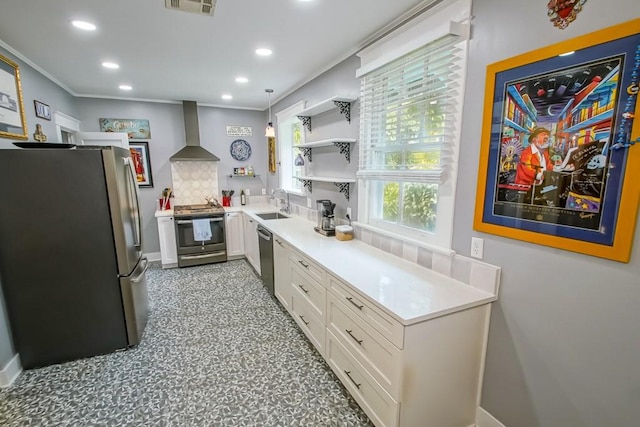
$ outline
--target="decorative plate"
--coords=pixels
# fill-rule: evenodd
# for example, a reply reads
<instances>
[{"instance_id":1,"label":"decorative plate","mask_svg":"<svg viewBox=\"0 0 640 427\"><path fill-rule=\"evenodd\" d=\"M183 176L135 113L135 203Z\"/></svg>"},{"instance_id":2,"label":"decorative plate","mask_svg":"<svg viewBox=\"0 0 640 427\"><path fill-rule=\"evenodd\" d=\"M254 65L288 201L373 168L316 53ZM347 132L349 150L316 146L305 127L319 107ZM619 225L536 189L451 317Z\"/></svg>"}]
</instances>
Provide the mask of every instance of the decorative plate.
<instances>
[{"instance_id":1,"label":"decorative plate","mask_svg":"<svg viewBox=\"0 0 640 427\"><path fill-rule=\"evenodd\" d=\"M252 150L248 142L242 139L237 139L231 143L230 148L230 153L232 157L236 160L240 161L244 161L248 159L251 155Z\"/></svg>"}]
</instances>

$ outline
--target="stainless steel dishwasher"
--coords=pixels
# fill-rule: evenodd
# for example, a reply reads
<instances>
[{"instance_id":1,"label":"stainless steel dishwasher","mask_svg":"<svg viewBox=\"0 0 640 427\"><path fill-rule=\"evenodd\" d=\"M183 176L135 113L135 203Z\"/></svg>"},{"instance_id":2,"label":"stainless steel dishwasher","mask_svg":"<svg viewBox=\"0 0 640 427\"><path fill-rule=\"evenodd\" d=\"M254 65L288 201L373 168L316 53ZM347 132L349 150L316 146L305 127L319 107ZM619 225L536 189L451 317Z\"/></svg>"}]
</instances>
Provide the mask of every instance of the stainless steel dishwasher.
<instances>
[{"instance_id":1,"label":"stainless steel dishwasher","mask_svg":"<svg viewBox=\"0 0 640 427\"><path fill-rule=\"evenodd\" d=\"M272 233L258 223L257 227L257 231L259 243L260 262L261 270L261 277L264 284L270 294L274 297L274 272L273 249L273 242Z\"/></svg>"}]
</instances>

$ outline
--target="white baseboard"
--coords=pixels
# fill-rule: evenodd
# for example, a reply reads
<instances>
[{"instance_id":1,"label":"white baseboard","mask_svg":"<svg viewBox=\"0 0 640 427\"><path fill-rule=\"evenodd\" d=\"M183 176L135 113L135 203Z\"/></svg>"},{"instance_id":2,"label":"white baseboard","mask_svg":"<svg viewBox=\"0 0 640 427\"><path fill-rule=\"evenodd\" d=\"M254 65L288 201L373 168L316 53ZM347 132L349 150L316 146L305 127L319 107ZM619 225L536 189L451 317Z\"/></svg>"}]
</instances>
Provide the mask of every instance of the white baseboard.
<instances>
[{"instance_id":1,"label":"white baseboard","mask_svg":"<svg viewBox=\"0 0 640 427\"><path fill-rule=\"evenodd\" d=\"M499 421L488 412L481 407L477 407L476 414L476 427L507 427Z\"/></svg>"},{"instance_id":2,"label":"white baseboard","mask_svg":"<svg viewBox=\"0 0 640 427\"><path fill-rule=\"evenodd\" d=\"M11 386L18 377L22 371L20 360L17 353L8 364L0 372L0 388L5 388Z\"/></svg>"},{"instance_id":3,"label":"white baseboard","mask_svg":"<svg viewBox=\"0 0 640 427\"><path fill-rule=\"evenodd\" d=\"M161 253L159 252L155 252L153 253L145 253L144 256L147 257L148 261L160 261L161 259Z\"/></svg>"}]
</instances>

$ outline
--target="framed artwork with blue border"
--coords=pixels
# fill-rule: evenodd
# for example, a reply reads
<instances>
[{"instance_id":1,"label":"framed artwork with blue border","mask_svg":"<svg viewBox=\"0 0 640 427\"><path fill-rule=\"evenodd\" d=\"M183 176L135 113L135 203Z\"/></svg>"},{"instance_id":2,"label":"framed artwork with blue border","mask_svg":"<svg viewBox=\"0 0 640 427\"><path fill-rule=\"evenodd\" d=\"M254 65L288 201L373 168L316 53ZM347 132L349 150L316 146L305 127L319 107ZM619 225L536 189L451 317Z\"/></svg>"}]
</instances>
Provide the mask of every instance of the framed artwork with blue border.
<instances>
[{"instance_id":1,"label":"framed artwork with blue border","mask_svg":"<svg viewBox=\"0 0 640 427\"><path fill-rule=\"evenodd\" d=\"M517 56L488 66L474 226L474 230L622 262L629 262L640 199L640 142L640 120L636 120L640 65L640 18Z\"/></svg>"}]
</instances>

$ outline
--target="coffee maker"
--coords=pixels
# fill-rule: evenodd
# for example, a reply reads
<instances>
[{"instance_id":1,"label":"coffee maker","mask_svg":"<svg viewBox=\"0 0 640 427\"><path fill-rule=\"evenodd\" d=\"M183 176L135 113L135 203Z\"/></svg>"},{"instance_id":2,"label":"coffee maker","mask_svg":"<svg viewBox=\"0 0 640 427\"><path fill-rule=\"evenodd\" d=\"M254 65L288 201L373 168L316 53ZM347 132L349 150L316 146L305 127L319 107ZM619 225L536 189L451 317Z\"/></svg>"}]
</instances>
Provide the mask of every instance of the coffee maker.
<instances>
[{"instance_id":1,"label":"coffee maker","mask_svg":"<svg viewBox=\"0 0 640 427\"><path fill-rule=\"evenodd\" d=\"M319 233L326 236L335 236L335 224L334 211L336 204L327 199L323 199L316 201L318 213L318 223L314 230Z\"/></svg>"}]
</instances>

